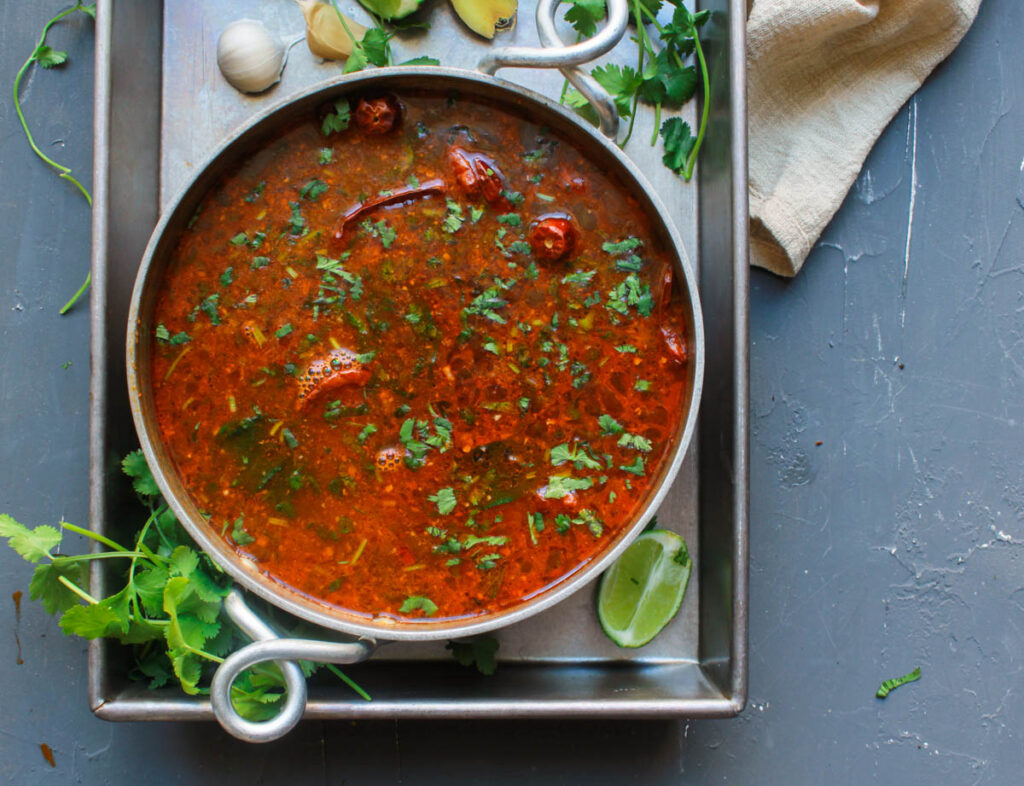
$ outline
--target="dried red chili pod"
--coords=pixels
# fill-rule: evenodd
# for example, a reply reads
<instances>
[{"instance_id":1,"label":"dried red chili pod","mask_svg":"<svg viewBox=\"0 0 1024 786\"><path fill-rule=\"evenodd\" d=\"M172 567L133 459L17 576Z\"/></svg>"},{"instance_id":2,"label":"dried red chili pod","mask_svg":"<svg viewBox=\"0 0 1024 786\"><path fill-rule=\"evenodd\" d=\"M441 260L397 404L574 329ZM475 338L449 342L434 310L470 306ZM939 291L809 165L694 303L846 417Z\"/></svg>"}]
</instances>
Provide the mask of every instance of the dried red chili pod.
<instances>
[{"instance_id":1,"label":"dried red chili pod","mask_svg":"<svg viewBox=\"0 0 1024 786\"><path fill-rule=\"evenodd\" d=\"M490 204L506 200L502 193L506 188L506 179L495 161L490 157L478 152L470 152L460 147L452 147L447 154L448 165L457 186L468 198L481 197Z\"/></svg>"},{"instance_id":2,"label":"dried red chili pod","mask_svg":"<svg viewBox=\"0 0 1024 786\"><path fill-rule=\"evenodd\" d=\"M396 97L389 95L370 98L359 98L353 117L356 126L365 133L375 135L383 135L390 132L399 125L402 115L402 106Z\"/></svg>"},{"instance_id":3,"label":"dried red chili pod","mask_svg":"<svg viewBox=\"0 0 1024 786\"><path fill-rule=\"evenodd\" d=\"M685 341L679 333L673 328L663 325L661 325L660 330L668 355L678 364L685 364L688 359L688 349Z\"/></svg>"},{"instance_id":4,"label":"dried red chili pod","mask_svg":"<svg viewBox=\"0 0 1024 786\"><path fill-rule=\"evenodd\" d=\"M568 258L574 253L578 244L578 232L571 218L564 215L552 215L540 218L532 225L529 238L530 245L535 256L544 261L554 262Z\"/></svg>"}]
</instances>

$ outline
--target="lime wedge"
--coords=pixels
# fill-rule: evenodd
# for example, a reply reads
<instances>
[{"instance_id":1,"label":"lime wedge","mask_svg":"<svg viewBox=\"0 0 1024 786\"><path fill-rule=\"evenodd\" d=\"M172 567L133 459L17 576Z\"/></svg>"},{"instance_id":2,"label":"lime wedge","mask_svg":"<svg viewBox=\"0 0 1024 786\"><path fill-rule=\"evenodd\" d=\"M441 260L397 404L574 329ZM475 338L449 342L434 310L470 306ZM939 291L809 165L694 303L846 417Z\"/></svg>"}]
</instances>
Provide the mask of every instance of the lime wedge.
<instances>
[{"instance_id":1,"label":"lime wedge","mask_svg":"<svg viewBox=\"0 0 1024 786\"><path fill-rule=\"evenodd\" d=\"M598 618L606 635L620 647L636 648L647 644L663 629L679 610L685 595L692 564L685 542L678 534L665 530L655 529L644 533L628 547L601 579L598 596Z\"/></svg>"}]
</instances>

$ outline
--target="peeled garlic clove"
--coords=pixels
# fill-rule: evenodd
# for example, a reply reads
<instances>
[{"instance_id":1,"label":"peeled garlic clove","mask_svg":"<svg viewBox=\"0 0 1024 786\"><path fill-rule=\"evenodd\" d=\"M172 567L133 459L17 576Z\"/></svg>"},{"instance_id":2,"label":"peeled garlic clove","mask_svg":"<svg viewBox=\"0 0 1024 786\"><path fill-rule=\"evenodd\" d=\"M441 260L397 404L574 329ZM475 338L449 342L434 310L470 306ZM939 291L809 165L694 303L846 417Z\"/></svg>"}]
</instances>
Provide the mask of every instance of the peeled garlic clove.
<instances>
[{"instance_id":1,"label":"peeled garlic clove","mask_svg":"<svg viewBox=\"0 0 1024 786\"><path fill-rule=\"evenodd\" d=\"M346 16L344 26L333 7L315 0L296 0L302 11L306 24L306 39L307 45L312 54L327 60L343 60L352 54L354 43L362 40L367 28Z\"/></svg>"},{"instance_id":2,"label":"peeled garlic clove","mask_svg":"<svg viewBox=\"0 0 1024 786\"><path fill-rule=\"evenodd\" d=\"M217 60L219 68L227 81L238 90L247 93L260 93L279 81L281 72L284 66L286 50L282 40L270 32L259 20L241 19L228 25L220 35L217 45Z\"/></svg>"},{"instance_id":3,"label":"peeled garlic clove","mask_svg":"<svg viewBox=\"0 0 1024 786\"><path fill-rule=\"evenodd\" d=\"M456 13L468 27L483 37L490 39L494 37L496 30L512 29L515 24L515 17L517 9L517 0L450 0Z\"/></svg>"}]
</instances>

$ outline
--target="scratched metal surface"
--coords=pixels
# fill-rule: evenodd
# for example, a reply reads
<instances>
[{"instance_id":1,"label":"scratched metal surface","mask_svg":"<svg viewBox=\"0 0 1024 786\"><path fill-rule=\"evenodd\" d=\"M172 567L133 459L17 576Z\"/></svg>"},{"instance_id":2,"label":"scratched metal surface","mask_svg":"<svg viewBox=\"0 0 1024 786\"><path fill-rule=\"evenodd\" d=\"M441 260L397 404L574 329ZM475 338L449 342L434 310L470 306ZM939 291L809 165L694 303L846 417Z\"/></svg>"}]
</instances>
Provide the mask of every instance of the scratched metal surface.
<instances>
[{"instance_id":1,"label":"scratched metal surface","mask_svg":"<svg viewBox=\"0 0 1024 786\"><path fill-rule=\"evenodd\" d=\"M283 101L303 89L339 75L343 65L313 58L302 41L292 49L280 83L260 96L243 95L228 85L218 72L215 49L218 35L230 21L245 17L260 19L285 41L293 41L304 29L298 6L278 0L224 0L215 4L199 0L180 0L164 4L164 26L160 201L165 205L189 180L215 147L256 112ZM662 635L642 650L624 650L611 643L600 629L593 611L593 584L548 611L498 633L502 661L638 661L656 663L696 661L698 644L699 575L693 572L685 606ZM473 69L490 45L468 31L445 4L434 4L422 16L432 27L427 35L404 35L393 40L396 62L423 55L437 56L445 66ZM662 165L660 149L646 144L654 124L653 110L640 113L628 153L642 167L674 218L691 259L696 262L695 184L685 184ZM660 524L683 535L699 560L697 530L697 478L694 445L659 515ZM563 83L561 75L549 69L503 69L498 75L552 97L558 95ZM415 643L391 643L374 656L386 660L451 658L443 642ZM518 23L513 32L496 36L495 45L539 46L534 20L535 1L521 1ZM353 0L338 3L342 10L360 22L371 23L364 10ZM603 60L627 63L628 48L624 43ZM683 117L694 123L692 101ZM566 40L575 32L567 27Z\"/></svg>"},{"instance_id":2,"label":"scratched metal surface","mask_svg":"<svg viewBox=\"0 0 1024 786\"><path fill-rule=\"evenodd\" d=\"M19 622L9 597L27 589L29 567L10 552L0 552L0 781L11 784L144 782L151 784L401 783L448 784L487 779L496 783L593 784L1015 784L1024 766L1021 651L1024 647L1024 504L1021 424L1024 420L1024 206L1024 91L1023 6L1016 0L987 0L964 43L895 119L869 158L861 178L796 282L755 274L752 296L753 398L751 704L738 721L656 722L466 722L309 723L282 743L255 748L237 743L204 724L107 724L85 707L85 646L64 636L36 604L24 604ZM28 152L9 101L0 102L0 226L0 496L0 509L34 524L87 518L88 313L55 316L87 265L88 219L77 195L57 183ZM53 43L73 54L65 71L33 75L24 90L39 141L81 173L90 168L91 37L82 22L54 31ZM0 80L9 83L37 36L51 3L0 3ZM879 702L871 696L880 679L921 664L925 678ZM55 769L39 754L42 741L54 747Z\"/></svg>"}]
</instances>

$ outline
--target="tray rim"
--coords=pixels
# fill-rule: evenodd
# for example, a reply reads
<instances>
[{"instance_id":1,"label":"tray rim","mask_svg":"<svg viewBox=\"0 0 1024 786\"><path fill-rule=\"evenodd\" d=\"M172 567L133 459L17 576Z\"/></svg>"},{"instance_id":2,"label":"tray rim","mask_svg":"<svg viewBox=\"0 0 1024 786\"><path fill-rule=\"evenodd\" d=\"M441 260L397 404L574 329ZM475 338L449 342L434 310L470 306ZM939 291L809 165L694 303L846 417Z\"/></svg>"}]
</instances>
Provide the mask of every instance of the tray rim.
<instances>
[{"instance_id":1,"label":"tray rim","mask_svg":"<svg viewBox=\"0 0 1024 786\"><path fill-rule=\"evenodd\" d=\"M733 322L733 380L735 387L732 457L733 480L731 573L733 584L726 685L716 686L703 661L676 665L696 669L701 681L720 694L712 697L672 697L610 700L606 697L509 700L505 699L396 701L386 699L364 704L326 700L311 694L305 718L475 718L578 717L631 718L732 717L746 705L747 685L748 523L749 493L748 440L749 386L748 306L749 302L745 40L745 0L723 0L728 8L730 116L731 263ZM94 154L92 245L90 417L90 509L93 528L103 523L107 506L105 482L108 369L108 338L104 318L108 307L107 254L111 228L108 213L112 91L113 0L98 0L95 59ZM88 703L96 716L111 721L150 720L214 720L208 699L184 697L175 691L172 699L150 692L146 698L129 695L106 696L108 643L95 639L88 644ZM91 590L101 592L104 579L100 561L94 561L90 575ZM559 668L559 664L517 664L516 668Z\"/></svg>"}]
</instances>

